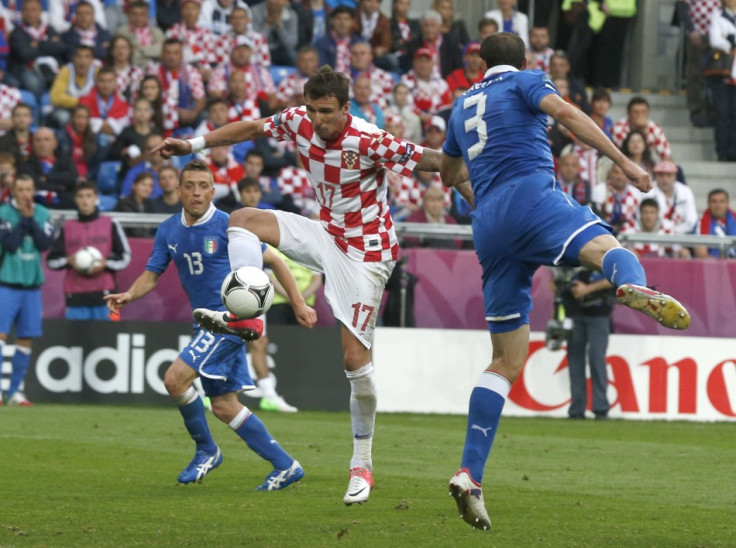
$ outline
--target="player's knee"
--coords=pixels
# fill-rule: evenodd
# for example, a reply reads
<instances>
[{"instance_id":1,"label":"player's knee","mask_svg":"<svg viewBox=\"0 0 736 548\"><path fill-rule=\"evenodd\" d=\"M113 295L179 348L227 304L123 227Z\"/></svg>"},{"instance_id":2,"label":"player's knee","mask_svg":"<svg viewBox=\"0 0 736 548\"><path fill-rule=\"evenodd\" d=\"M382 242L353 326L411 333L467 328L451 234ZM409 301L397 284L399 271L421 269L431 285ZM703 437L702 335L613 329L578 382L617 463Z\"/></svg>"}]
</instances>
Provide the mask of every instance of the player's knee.
<instances>
[{"instance_id":1,"label":"player's knee","mask_svg":"<svg viewBox=\"0 0 736 548\"><path fill-rule=\"evenodd\" d=\"M351 396L363 400L375 400L377 392L373 373L374 369L371 362L353 371L346 371L346 376L350 382L351 386Z\"/></svg>"},{"instance_id":2,"label":"player's knee","mask_svg":"<svg viewBox=\"0 0 736 548\"><path fill-rule=\"evenodd\" d=\"M211 399L213 415L219 420L223 422L228 423L236 416L242 407L237 401L233 401L229 399L219 398L216 397Z\"/></svg>"},{"instance_id":3,"label":"player's knee","mask_svg":"<svg viewBox=\"0 0 736 548\"><path fill-rule=\"evenodd\" d=\"M230 214L229 223L229 227L239 227L249 229L253 226L255 220L258 216L258 210L254 208L242 208L236 210Z\"/></svg>"},{"instance_id":4,"label":"player's knee","mask_svg":"<svg viewBox=\"0 0 736 548\"><path fill-rule=\"evenodd\" d=\"M164 376L164 385L169 395L174 398L178 397L186 391L192 383L187 381L185 378L178 374L176 370L170 367L166 372Z\"/></svg>"}]
</instances>

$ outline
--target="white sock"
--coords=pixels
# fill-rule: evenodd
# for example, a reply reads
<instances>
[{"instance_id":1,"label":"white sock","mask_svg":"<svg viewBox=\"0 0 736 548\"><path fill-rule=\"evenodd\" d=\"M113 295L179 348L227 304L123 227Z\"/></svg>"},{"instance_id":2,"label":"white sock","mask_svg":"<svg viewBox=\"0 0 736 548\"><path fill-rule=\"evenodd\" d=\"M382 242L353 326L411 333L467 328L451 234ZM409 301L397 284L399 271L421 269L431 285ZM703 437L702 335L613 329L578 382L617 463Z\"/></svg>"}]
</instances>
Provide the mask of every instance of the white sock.
<instances>
[{"instance_id":1,"label":"white sock","mask_svg":"<svg viewBox=\"0 0 736 548\"><path fill-rule=\"evenodd\" d=\"M350 382L351 386L350 408L352 429L354 438L354 453L350 464L350 468L363 467L372 471L372 439L374 430L377 401L373 367L371 362L354 371L346 371L346 375Z\"/></svg>"},{"instance_id":2,"label":"white sock","mask_svg":"<svg viewBox=\"0 0 736 548\"><path fill-rule=\"evenodd\" d=\"M261 392L263 398L273 398L277 396L273 379L270 375L268 377L261 379L257 379L256 383Z\"/></svg>"},{"instance_id":3,"label":"white sock","mask_svg":"<svg viewBox=\"0 0 736 548\"><path fill-rule=\"evenodd\" d=\"M206 395L203 388L200 377L196 377L198 378L195 378L192 385L196 391L203 400L206 398Z\"/></svg>"},{"instance_id":4,"label":"white sock","mask_svg":"<svg viewBox=\"0 0 736 548\"><path fill-rule=\"evenodd\" d=\"M228 254L230 259L231 271L244 266L254 266L261 269L263 268L263 254L260 241L255 234L241 227L230 227L227 229L228 237Z\"/></svg>"}]
</instances>

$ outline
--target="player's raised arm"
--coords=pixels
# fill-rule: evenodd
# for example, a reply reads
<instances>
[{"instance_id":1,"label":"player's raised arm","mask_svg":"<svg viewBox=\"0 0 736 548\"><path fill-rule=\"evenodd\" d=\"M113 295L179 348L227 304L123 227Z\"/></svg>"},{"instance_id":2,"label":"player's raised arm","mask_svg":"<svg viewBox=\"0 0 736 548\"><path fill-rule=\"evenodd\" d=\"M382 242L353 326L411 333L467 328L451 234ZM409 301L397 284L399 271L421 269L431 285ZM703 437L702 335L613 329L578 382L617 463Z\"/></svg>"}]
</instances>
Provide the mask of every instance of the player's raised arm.
<instances>
[{"instance_id":1,"label":"player's raised arm","mask_svg":"<svg viewBox=\"0 0 736 548\"><path fill-rule=\"evenodd\" d=\"M628 178L639 190L646 192L653 188L648 173L625 156L590 118L577 108L572 106L557 95L551 94L542 98L539 105L540 109L552 116L576 135L580 140L593 147L613 160L616 164L620 166Z\"/></svg>"},{"instance_id":2,"label":"player's raised arm","mask_svg":"<svg viewBox=\"0 0 736 548\"><path fill-rule=\"evenodd\" d=\"M294 311L296 317L301 325L310 329L316 324L317 318L316 310L306 304L305 300L298 287L293 275L284 261L271 249L267 248L263 255L264 263L268 264L272 269L276 278L284 290Z\"/></svg>"},{"instance_id":3,"label":"player's raised arm","mask_svg":"<svg viewBox=\"0 0 736 548\"><path fill-rule=\"evenodd\" d=\"M159 275L153 272L146 270L137 278L126 292L114 294L110 294L104 297L108 308L112 312L118 312L122 307L131 302L141 298L151 292L156 286Z\"/></svg>"},{"instance_id":4,"label":"player's raised arm","mask_svg":"<svg viewBox=\"0 0 736 548\"><path fill-rule=\"evenodd\" d=\"M187 140L176 139L171 137L166 139L152 150L152 153L160 153L162 157L167 159L173 156L179 156L198 153L206 148L225 146L256 139L264 135L264 118L253 121L241 121L233 122L202 136Z\"/></svg>"}]
</instances>

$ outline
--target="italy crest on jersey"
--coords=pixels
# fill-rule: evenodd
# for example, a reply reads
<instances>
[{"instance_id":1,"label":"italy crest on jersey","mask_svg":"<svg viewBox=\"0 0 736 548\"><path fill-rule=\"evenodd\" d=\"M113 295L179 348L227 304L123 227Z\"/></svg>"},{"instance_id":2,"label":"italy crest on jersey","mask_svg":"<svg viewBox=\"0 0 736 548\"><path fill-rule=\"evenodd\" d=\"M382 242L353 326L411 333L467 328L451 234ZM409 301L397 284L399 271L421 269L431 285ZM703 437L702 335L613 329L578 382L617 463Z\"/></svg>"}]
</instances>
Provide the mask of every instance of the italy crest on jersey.
<instances>
[{"instance_id":1,"label":"italy crest on jersey","mask_svg":"<svg viewBox=\"0 0 736 548\"><path fill-rule=\"evenodd\" d=\"M214 236L205 238L204 247L205 252L209 254L213 254L216 252L218 247L217 240Z\"/></svg>"},{"instance_id":2,"label":"italy crest on jersey","mask_svg":"<svg viewBox=\"0 0 736 548\"><path fill-rule=\"evenodd\" d=\"M345 150L342 154L342 158L346 168L349 169L355 169L359 157L357 152L350 150Z\"/></svg>"}]
</instances>

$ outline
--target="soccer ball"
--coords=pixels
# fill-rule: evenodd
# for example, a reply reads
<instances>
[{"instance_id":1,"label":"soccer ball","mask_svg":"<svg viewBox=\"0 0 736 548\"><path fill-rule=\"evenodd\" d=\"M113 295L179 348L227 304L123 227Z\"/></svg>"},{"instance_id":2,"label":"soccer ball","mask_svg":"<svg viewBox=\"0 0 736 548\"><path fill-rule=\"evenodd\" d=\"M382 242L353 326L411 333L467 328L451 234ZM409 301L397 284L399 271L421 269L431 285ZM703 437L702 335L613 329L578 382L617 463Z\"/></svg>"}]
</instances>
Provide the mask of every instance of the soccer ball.
<instances>
[{"instance_id":1,"label":"soccer ball","mask_svg":"<svg viewBox=\"0 0 736 548\"><path fill-rule=\"evenodd\" d=\"M243 318L254 318L264 314L271 306L274 296L274 288L267 274L259 268L248 266L239 268L228 275L223 282L221 288L221 299L226 308L234 315Z\"/></svg>"},{"instance_id":2,"label":"soccer ball","mask_svg":"<svg viewBox=\"0 0 736 548\"><path fill-rule=\"evenodd\" d=\"M74 255L76 270L81 273L86 274L101 263L103 258L102 253L95 247L89 245L78 250Z\"/></svg>"}]
</instances>

